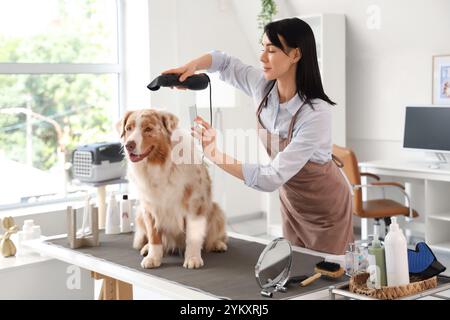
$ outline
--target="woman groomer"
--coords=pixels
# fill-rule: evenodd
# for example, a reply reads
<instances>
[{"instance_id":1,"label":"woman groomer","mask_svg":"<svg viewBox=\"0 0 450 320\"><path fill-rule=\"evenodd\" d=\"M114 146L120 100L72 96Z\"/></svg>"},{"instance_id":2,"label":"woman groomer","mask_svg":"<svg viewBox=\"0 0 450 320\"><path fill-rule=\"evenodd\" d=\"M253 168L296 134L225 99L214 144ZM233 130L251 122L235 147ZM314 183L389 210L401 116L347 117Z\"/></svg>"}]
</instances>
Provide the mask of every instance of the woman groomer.
<instances>
[{"instance_id":1,"label":"woman groomer","mask_svg":"<svg viewBox=\"0 0 450 320\"><path fill-rule=\"evenodd\" d=\"M269 192L279 189L280 193L284 237L294 244L314 250L335 254L343 254L349 242L353 241L352 222L352 199L348 184L332 158L331 123L331 109L334 104L323 90L318 63L314 35L308 24L297 18L291 18L270 23L265 27L260 60L262 65L262 70L244 64L240 61L221 52L216 51L189 62L184 66L163 72L180 74L180 82L199 70L208 69L208 72L219 72L222 80L240 89L254 98L259 105L256 115L259 127L268 135L270 139L261 139L273 161L269 165L243 164L216 149L215 130L200 117L195 120L201 126L192 129L192 134L201 141L207 157L225 171L244 181L246 185L258 190ZM279 146L274 146L268 142L279 135Z\"/></svg>"}]
</instances>

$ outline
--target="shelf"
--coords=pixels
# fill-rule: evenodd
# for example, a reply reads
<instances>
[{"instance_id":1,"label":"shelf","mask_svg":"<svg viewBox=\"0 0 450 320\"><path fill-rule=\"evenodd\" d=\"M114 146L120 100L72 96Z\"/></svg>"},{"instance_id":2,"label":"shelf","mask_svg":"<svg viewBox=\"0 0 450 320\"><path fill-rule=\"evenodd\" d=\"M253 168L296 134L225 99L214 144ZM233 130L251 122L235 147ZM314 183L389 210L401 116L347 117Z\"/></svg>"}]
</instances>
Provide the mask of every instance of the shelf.
<instances>
[{"instance_id":1,"label":"shelf","mask_svg":"<svg viewBox=\"0 0 450 320\"><path fill-rule=\"evenodd\" d=\"M442 242L434 244L429 244L432 249L444 251L447 253L450 253L450 241L446 241L448 242Z\"/></svg>"},{"instance_id":2,"label":"shelf","mask_svg":"<svg viewBox=\"0 0 450 320\"><path fill-rule=\"evenodd\" d=\"M430 219L443 221L450 222L450 213L444 213L440 214L433 214L427 215L427 218Z\"/></svg>"},{"instance_id":3,"label":"shelf","mask_svg":"<svg viewBox=\"0 0 450 320\"><path fill-rule=\"evenodd\" d=\"M440 252L440 258L446 261L446 267L450 266L450 170L433 170L426 168L425 164L421 163L416 160L407 161L385 160L379 160L359 164L362 170L392 178L396 180L405 181L409 183L409 188L410 196L413 201L413 207L415 206L421 216L413 221L414 222L418 220L423 226L424 237L427 244L432 248ZM403 225L407 229L415 229L415 225L407 223ZM410 234L416 236L415 231Z\"/></svg>"},{"instance_id":4,"label":"shelf","mask_svg":"<svg viewBox=\"0 0 450 320\"><path fill-rule=\"evenodd\" d=\"M424 222L420 222L416 221L413 220L413 221L407 223L403 225L403 227L405 230L409 230L421 235L424 235L426 226Z\"/></svg>"}]
</instances>

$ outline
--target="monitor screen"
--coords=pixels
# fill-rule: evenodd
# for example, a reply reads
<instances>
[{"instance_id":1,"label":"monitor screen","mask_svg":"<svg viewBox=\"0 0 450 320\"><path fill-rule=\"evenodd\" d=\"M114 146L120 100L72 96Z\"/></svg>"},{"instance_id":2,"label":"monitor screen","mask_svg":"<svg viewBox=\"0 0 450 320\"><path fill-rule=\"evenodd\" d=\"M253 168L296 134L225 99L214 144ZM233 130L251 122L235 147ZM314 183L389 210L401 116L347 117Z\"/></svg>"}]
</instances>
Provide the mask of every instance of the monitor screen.
<instances>
[{"instance_id":1,"label":"monitor screen","mask_svg":"<svg viewBox=\"0 0 450 320\"><path fill-rule=\"evenodd\" d=\"M405 148L418 149L440 152L450 152L450 107L422 106L424 107L406 107L404 137L403 145Z\"/></svg>"}]
</instances>

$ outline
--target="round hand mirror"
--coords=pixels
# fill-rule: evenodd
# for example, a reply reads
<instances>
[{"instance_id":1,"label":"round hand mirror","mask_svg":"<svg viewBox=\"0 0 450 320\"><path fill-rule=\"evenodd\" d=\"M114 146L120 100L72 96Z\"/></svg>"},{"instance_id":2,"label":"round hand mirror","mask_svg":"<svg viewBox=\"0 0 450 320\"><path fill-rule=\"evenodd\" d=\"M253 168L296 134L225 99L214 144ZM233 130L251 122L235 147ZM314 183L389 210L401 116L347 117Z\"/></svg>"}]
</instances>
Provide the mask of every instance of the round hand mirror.
<instances>
[{"instance_id":1,"label":"round hand mirror","mask_svg":"<svg viewBox=\"0 0 450 320\"><path fill-rule=\"evenodd\" d=\"M272 297L273 293L279 291L285 292L286 290L285 285L289 278L292 260L292 250L290 242L283 238L277 238L268 244L261 254L255 267L255 275L258 283L262 289L261 294L267 297Z\"/></svg>"}]
</instances>

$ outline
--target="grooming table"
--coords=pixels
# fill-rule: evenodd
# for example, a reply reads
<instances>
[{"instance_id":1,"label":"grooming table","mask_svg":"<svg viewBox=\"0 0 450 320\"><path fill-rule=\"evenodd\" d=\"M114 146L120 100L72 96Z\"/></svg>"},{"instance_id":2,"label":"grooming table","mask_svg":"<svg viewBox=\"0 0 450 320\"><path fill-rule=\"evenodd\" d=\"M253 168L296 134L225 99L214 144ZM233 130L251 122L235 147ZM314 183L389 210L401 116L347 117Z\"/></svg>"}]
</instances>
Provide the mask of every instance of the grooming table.
<instances>
[{"instance_id":1,"label":"grooming table","mask_svg":"<svg viewBox=\"0 0 450 320\"><path fill-rule=\"evenodd\" d=\"M229 233L228 251L224 253L203 253L204 267L196 270L189 270L182 267L184 259L180 254L175 254L164 257L161 267L154 269L143 269L140 265L142 258L137 250L132 248L133 234L107 235L100 233L100 247L74 249L70 249L66 237L49 238L43 241L29 241L28 246L43 254L50 256L92 271L93 276L97 279L104 278L107 286L103 291L102 299L132 299L132 285L154 291L174 299L220 299L249 300L270 299L260 295L261 289L256 281L254 267L261 253L269 241L237 234ZM318 298L310 293L322 292L321 298L328 298L328 287L339 285L348 281L348 277L344 276L338 279L328 279L320 278L308 286L302 287L290 285L286 293L275 293L272 299L307 299ZM324 255L310 250L294 247L291 275L313 275L316 262L322 261Z\"/></svg>"}]
</instances>

